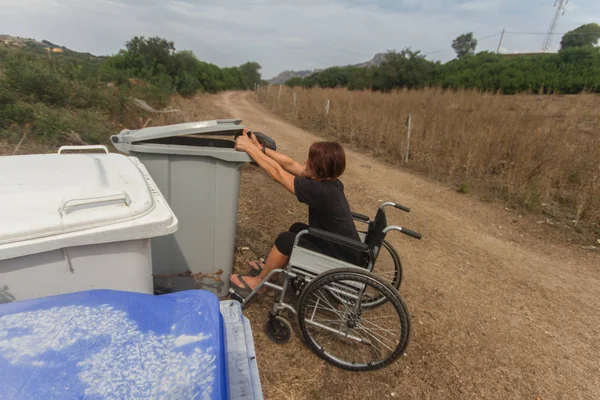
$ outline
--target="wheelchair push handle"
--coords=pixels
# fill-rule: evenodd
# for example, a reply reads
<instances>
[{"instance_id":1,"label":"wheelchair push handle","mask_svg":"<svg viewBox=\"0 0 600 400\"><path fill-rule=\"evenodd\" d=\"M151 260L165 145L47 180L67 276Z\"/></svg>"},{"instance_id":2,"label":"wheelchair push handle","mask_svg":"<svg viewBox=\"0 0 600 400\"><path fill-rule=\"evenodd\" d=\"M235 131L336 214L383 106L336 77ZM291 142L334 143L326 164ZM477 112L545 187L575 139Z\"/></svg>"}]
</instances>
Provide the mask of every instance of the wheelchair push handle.
<instances>
[{"instance_id":1,"label":"wheelchair push handle","mask_svg":"<svg viewBox=\"0 0 600 400\"><path fill-rule=\"evenodd\" d=\"M387 234L389 231L394 230L398 231L409 236L419 240L422 239L422 234L419 233L399 226L387 226L383 231L384 234Z\"/></svg>"},{"instance_id":2,"label":"wheelchair push handle","mask_svg":"<svg viewBox=\"0 0 600 400\"><path fill-rule=\"evenodd\" d=\"M387 203L383 203L380 208L383 210L384 208L388 206L392 206L397 209L407 212L410 212L410 208L402 205L398 203L392 202L385 202Z\"/></svg>"},{"instance_id":3,"label":"wheelchair push handle","mask_svg":"<svg viewBox=\"0 0 600 400\"><path fill-rule=\"evenodd\" d=\"M370 218L367 216L359 213L353 212L352 211L352 215L353 219L358 221L366 223L370 222Z\"/></svg>"},{"instance_id":4,"label":"wheelchair push handle","mask_svg":"<svg viewBox=\"0 0 600 400\"><path fill-rule=\"evenodd\" d=\"M406 212L410 212L410 208L399 204L395 202L394 207L398 209Z\"/></svg>"},{"instance_id":5,"label":"wheelchair push handle","mask_svg":"<svg viewBox=\"0 0 600 400\"><path fill-rule=\"evenodd\" d=\"M416 239L421 240L422 238L422 234L419 233L405 228L402 228L401 232Z\"/></svg>"}]
</instances>

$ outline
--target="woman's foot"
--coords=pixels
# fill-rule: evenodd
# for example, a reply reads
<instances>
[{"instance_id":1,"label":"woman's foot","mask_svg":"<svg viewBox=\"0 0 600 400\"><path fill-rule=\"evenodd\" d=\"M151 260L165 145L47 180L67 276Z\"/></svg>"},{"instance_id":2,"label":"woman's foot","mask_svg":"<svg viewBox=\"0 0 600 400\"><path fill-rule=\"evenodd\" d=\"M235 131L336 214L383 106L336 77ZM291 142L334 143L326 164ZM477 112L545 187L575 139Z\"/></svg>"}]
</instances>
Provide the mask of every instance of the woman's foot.
<instances>
[{"instance_id":1,"label":"woman's foot","mask_svg":"<svg viewBox=\"0 0 600 400\"><path fill-rule=\"evenodd\" d=\"M258 277L248 276L243 276L239 274L237 275L230 275L229 279L231 283L234 287L234 290L239 291L247 292L248 294L253 290L261 283L262 279ZM267 288L261 288L258 293L262 295Z\"/></svg>"},{"instance_id":2,"label":"woman's foot","mask_svg":"<svg viewBox=\"0 0 600 400\"><path fill-rule=\"evenodd\" d=\"M264 259L261 258L260 260L252 261L248 262L251 268L250 272L250 276L255 277L259 276L262 272L265 264Z\"/></svg>"}]
</instances>

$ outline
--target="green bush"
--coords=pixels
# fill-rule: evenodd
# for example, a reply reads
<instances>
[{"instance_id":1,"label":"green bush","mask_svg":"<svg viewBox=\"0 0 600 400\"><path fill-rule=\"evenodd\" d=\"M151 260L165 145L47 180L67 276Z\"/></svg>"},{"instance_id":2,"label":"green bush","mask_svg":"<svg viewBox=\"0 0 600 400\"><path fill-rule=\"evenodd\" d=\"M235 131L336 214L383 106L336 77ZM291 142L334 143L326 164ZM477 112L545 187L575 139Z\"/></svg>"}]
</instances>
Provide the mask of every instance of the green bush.
<instances>
[{"instance_id":1,"label":"green bush","mask_svg":"<svg viewBox=\"0 0 600 400\"><path fill-rule=\"evenodd\" d=\"M12 91L8 88L8 86L4 80L0 80L0 108L6 105L11 104L17 101L17 95Z\"/></svg>"},{"instance_id":2,"label":"green bush","mask_svg":"<svg viewBox=\"0 0 600 400\"><path fill-rule=\"evenodd\" d=\"M31 129L33 134L37 137L40 142L48 144L57 144L64 140L64 137L74 133L78 135L86 142L93 144L105 142L114 130L106 113L98 110L81 110L75 111L62 108L52 108L42 103L38 103L33 106L33 119L31 123Z\"/></svg>"},{"instance_id":3,"label":"green bush","mask_svg":"<svg viewBox=\"0 0 600 400\"><path fill-rule=\"evenodd\" d=\"M6 141L9 144L15 145L16 144L20 141L22 137L22 133L19 128L14 125L6 129L0 128L0 140Z\"/></svg>"},{"instance_id":4,"label":"green bush","mask_svg":"<svg viewBox=\"0 0 600 400\"><path fill-rule=\"evenodd\" d=\"M16 102L2 106L0 106L0 128L5 129L10 127L14 125L22 125L28 123L32 121L34 117L34 113L31 104L19 101Z\"/></svg>"},{"instance_id":5,"label":"green bush","mask_svg":"<svg viewBox=\"0 0 600 400\"><path fill-rule=\"evenodd\" d=\"M111 92L105 84L92 82L84 82L78 81L73 84L72 91L72 97L70 103L73 107L80 108L91 108L104 109L112 111L116 111L115 96L111 95Z\"/></svg>"},{"instance_id":6,"label":"green bush","mask_svg":"<svg viewBox=\"0 0 600 400\"><path fill-rule=\"evenodd\" d=\"M302 79L298 78L288 81L287 85L309 87L318 86L326 88L345 87L351 90L362 90L369 88L374 90L387 91L397 88L421 88L429 86L437 86L448 89L476 89L507 94L530 92L537 93L551 93L576 94L586 90L600 93L600 47L578 47L562 50L557 54L522 55L509 57L488 52L482 52L476 55L467 55L443 64L437 63L427 60L419 53L406 49L401 52L389 52L381 65L367 68L359 68L354 66L330 68Z\"/></svg>"},{"instance_id":7,"label":"green bush","mask_svg":"<svg viewBox=\"0 0 600 400\"><path fill-rule=\"evenodd\" d=\"M198 79L193 75L185 71L182 76L179 80L177 84L177 92L181 95L187 97L193 96L197 91L201 89L201 85Z\"/></svg>"},{"instance_id":8,"label":"green bush","mask_svg":"<svg viewBox=\"0 0 600 400\"><path fill-rule=\"evenodd\" d=\"M29 57L17 56L13 56L8 58L4 64L4 73L8 87L13 90L36 101L40 101L51 105L64 106L68 105L72 86L71 82L56 69L51 67L47 64Z\"/></svg>"},{"instance_id":9,"label":"green bush","mask_svg":"<svg viewBox=\"0 0 600 400\"><path fill-rule=\"evenodd\" d=\"M54 145L74 139L74 133L87 143L104 143L115 130L112 121L124 121L132 110L126 105L133 97L144 100L157 109L166 107L174 93L192 97L198 90L214 92L232 89L244 89L260 82L260 66L256 63L247 63L240 67L224 68L200 61L189 51L176 52L173 43L159 38L135 37L126 43L126 49L113 56L103 58L64 49L63 53L48 57L46 48L41 45L33 45L20 48L0 45L0 139L11 142L20 140L24 129L30 130L32 137L43 143Z\"/></svg>"}]
</instances>

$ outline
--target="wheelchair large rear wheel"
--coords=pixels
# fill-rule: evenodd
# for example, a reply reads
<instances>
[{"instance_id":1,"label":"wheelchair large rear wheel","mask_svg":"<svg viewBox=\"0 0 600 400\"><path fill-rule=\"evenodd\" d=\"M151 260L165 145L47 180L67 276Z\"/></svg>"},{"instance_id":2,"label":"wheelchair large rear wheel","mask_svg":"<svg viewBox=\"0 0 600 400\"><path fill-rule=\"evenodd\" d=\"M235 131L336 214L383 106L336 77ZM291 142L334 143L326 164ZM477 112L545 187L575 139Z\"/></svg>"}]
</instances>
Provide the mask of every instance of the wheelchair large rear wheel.
<instances>
[{"instance_id":1,"label":"wheelchair large rear wheel","mask_svg":"<svg viewBox=\"0 0 600 400\"><path fill-rule=\"evenodd\" d=\"M373 270L376 274L384 279L397 289L399 289L401 285L403 275L401 259L397 252L390 243L384 240L378 256ZM362 231L358 233L363 241L367 232Z\"/></svg>"},{"instance_id":2,"label":"wheelchair large rear wheel","mask_svg":"<svg viewBox=\"0 0 600 400\"><path fill-rule=\"evenodd\" d=\"M410 338L410 318L406 305L395 288L381 278L370 272L352 268L342 268L329 271L318 276L307 285L300 297L298 307L298 321L304 339L311 349L318 355L332 364L347 370L360 371L375 370L389 365L404 353ZM364 307L363 302L371 300L371 293L377 293L385 301L378 307Z\"/></svg>"},{"instance_id":3,"label":"wheelchair large rear wheel","mask_svg":"<svg viewBox=\"0 0 600 400\"><path fill-rule=\"evenodd\" d=\"M391 244L384 240L373 269L372 271L378 276L382 278L389 283L399 291L402 281L403 273L401 260L398 254ZM381 297L371 296L373 297L362 305L365 307L376 307L385 302L385 298ZM359 232L362 241L367 232Z\"/></svg>"}]
</instances>

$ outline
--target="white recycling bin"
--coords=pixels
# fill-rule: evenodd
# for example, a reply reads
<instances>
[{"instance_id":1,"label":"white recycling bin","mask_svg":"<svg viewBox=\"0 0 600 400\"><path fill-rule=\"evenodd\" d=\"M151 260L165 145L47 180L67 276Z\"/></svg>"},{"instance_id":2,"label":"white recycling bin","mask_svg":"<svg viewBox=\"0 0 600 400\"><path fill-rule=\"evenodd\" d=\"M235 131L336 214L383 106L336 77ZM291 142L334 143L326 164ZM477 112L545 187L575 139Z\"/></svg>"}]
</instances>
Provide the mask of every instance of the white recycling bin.
<instances>
[{"instance_id":1,"label":"white recycling bin","mask_svg":"<svg viewBox=\"0 0 600 400\"><path fill-rule=\"evenodd\" d=\"M177 230L178 221L145 168L135 157L109 153L105 146L77 146L61 149L58 154L29 155L0 157L0 304L15 301L93 289L110 289L153 294L151 238L172 234ZM99 149L103 153L65 153L64 150L77 151Z\"/></svg>"}]
</instances>

